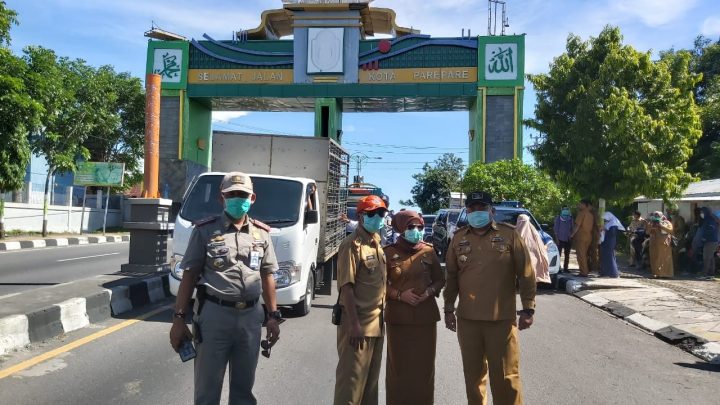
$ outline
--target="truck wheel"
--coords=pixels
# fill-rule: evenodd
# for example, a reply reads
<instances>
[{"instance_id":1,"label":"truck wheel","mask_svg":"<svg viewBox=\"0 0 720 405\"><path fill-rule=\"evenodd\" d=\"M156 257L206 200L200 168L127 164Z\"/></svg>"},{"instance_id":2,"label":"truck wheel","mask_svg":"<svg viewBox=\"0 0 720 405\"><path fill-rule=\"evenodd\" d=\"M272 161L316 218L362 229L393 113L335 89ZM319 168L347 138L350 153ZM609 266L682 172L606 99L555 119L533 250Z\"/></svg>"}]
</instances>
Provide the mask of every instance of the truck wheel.
<instances>
[{"instance_id":1,"label":"truck wheel","mask_svg":"<svg viewBox=\"0 0 720 405\"><path fill-rule=\"evenodd\" d=\"M314 274L311 270L309 273L307 286L306 287L306 293L304 299L293 306L294 313L300 316L305 316L310 312L312 300L314 295Z\"/></svg>"}]
</instances>

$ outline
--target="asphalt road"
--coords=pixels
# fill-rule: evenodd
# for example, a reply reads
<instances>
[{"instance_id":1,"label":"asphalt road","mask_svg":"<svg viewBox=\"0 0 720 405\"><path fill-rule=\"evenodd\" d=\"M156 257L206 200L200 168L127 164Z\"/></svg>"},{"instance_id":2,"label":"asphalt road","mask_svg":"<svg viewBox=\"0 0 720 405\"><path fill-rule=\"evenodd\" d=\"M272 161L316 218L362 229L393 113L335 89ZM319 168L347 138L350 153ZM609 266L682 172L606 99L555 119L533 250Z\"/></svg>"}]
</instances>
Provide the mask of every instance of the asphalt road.
<instances>
[{"instance_id":1,"label":"asphalt road","mask_svg":"<svg viewBox=\"0 0 720 405\"><path fill-rule=\"evenodd\" d=\"M103 274L117 273L121 265L128 262L129 242L94 244L19 250L0 253L0 296L28 290L39 287L58 284Z\"/></svg>"},{"instance_id":2,"label":"asphalt road","mask_svg":"<svg viewBox=\"0 0 720 405\"><path fill-rule=\"evenodd\" d=\"M571 296L546 293L538 297L538 310L534 327L521 333L521 373L526 404L716 404L720 371L688 354L657 339ZM0 379L0 404L192 404L192 363L181 363L168 344L170 310L166 309L157 315L125 327L21 371ZM330 309L335 297L320 297L308 317L290 319L282 325L281 338L270 359L260 358L255 389L260 404L331 404L336 363L335 328L330 322ZM465 404L462 371L456 337L444 328L439 328L436 376L436 404ZM125 321L114 319L107 322L28 349L0 360L0 378L9 367ZM384 383L381 382L381 403L384 403Z\"/></svg>"}]
</instances>

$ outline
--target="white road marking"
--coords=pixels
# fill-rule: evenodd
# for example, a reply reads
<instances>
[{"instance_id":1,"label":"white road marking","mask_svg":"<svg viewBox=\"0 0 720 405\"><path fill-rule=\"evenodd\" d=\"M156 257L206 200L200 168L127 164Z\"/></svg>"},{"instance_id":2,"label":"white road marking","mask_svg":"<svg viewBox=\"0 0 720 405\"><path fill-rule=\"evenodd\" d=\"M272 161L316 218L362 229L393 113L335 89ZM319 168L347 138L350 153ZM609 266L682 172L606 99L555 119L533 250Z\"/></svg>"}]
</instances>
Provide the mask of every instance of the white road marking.
<instances>
[{"instance_id":1,"label":"white road marking","mask_svg":"<svg viewBox=\"0 0 720 405\"><path fill-rule=\"evenodd\" d=\"M117 252L113 253L104 254L88 256L74 258L64 259L57 260L57 262L62 262L78 260L107 256L120 254L118 253L120 252Z\"/></svg>"},{"instance_id":2,"label":"white road marking","mask_svg":"<svg viewBox=\"0 0 720 405\"><path fill-rule=\"evenodd\" d=\"M0 300L7 298L8 298L22 294L18 292L19 293L14 293L1 296L0 295Z\"/></svg>"}]
</instances>

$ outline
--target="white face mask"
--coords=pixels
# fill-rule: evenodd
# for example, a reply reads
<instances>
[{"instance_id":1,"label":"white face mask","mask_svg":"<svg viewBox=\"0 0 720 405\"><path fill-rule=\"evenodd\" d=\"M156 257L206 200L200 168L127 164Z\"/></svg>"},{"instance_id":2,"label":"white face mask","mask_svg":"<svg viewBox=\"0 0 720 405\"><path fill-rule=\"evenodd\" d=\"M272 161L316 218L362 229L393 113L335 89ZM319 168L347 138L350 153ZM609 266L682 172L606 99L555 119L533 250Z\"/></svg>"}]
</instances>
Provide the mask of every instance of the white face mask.
<instances>
[{"instance_id":1,"label":"white face mask","mask_svg":"<svg viewBox=\"0 0 720 405\"><path fill-rule=\"evenodd\" d=\"M705 218L705 214L704 213L700 213L700 218L703 219Z\"/></svg>"}]
</instances>

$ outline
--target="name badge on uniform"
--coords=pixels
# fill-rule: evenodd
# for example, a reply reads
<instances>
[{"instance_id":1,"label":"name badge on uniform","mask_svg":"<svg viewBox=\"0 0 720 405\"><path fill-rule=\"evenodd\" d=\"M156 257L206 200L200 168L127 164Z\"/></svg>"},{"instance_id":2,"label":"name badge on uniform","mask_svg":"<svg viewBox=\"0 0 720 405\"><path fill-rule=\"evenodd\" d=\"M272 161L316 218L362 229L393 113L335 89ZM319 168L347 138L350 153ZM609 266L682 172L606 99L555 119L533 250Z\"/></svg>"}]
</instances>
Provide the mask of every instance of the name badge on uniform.
<instances>
[{"instance_id":1,"label":"name badge on uniform","mask_svg":"<svg viewBox=\"0 0 720 405\"><path fill-rule=\"evenodd\" d=\"M461 246L468 246L470 245L470 241L464 239L460 241L458 245Z\"/></svg>"},{"instance_id":2,"label":"name badge on uniform","mask_svg":"<svg viewBox=\"0 0 720 405\"><path fill-rule=\"evenodd\" d=\"M254 250L250 252L250 268L253 270L257 270L259 267L260 263L260 259L259 252Z\"/></svg>"}]
</instances>

